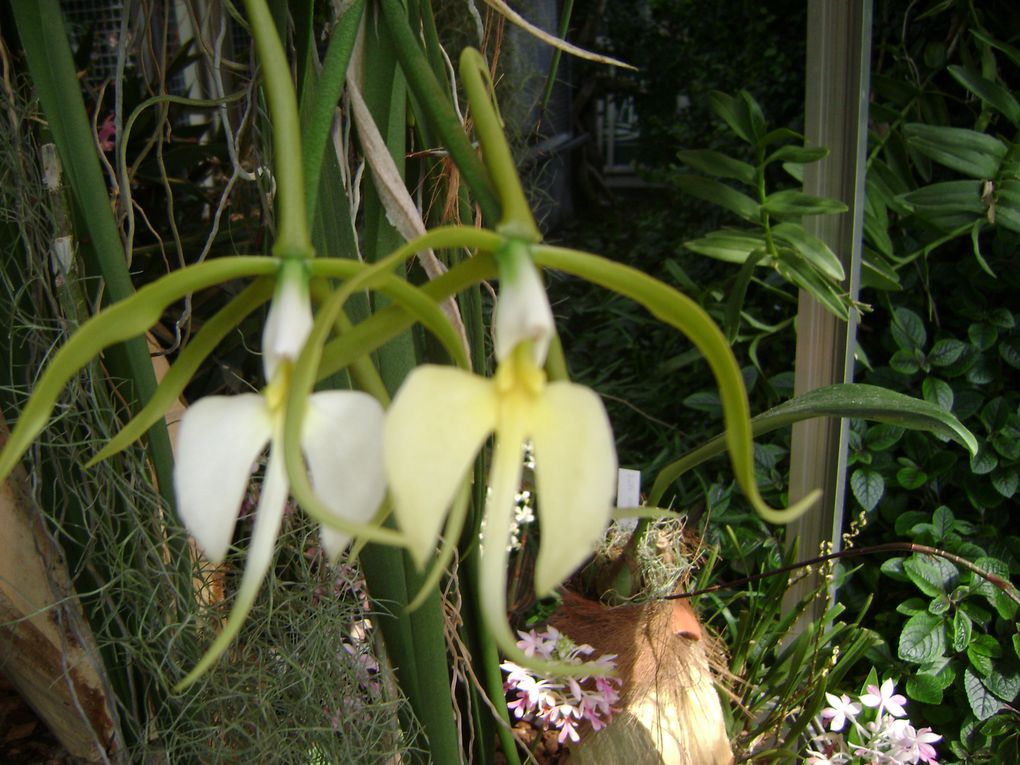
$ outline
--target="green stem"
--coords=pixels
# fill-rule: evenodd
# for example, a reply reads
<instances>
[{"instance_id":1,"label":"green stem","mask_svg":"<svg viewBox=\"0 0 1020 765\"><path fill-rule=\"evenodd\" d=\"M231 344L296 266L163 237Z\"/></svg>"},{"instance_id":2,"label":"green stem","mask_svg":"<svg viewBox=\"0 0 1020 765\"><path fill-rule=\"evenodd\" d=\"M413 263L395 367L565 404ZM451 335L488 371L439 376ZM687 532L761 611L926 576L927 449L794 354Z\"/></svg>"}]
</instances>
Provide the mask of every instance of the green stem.
<instances>
[{"instance_id":1,"label":"green stem","mask_svg":"<svg viewBox=\"0 0 1020 765\"><path fill-rule=\"evenodd\" d=\"M380 4L388 28L393 40L397 56L408 83L432 124L445 143L449 152L472 191L486 221L493 222L500 220L500 204L492 183L466 135L449 98L434 76L428 61L411 29L401 3L389 0Z\"/></svg>"},{"instance_id":2,"label":"green stem","mask_svg":"<svg viewBox=\"0 0 1020 765\"><path fill-rule=\"evenodd\" d=\"M478 51L472 48L464 48L460 60L460 74L472 111L475 129L482 147L483 159L499 194L502 208L502 217L496 230L501 233L533 243L541 239L518 176L511 152L503 131L503 123L498 110L486 60Z\"/></svg>"},{"instance_id":3,"label":"green stem","mask_svg":"<svg viewBox=\"0 0 1020 765\"><path fill-rule=\"evenodd\" d=\"M290 257L307 258L314 254L309 233L301 156L301 134L295 90L291 78L291 71L272 16L264 0L245 0L245 7L261 63L264 87L273 129L274 172L277 189L278 211L277 237L273 247L273 254L282 258Z\"/></svg>"},{"instance_id":4,"label":"green stem","mask_svg":"<svg viewBox=\"0 0 1020 765\"><path fill-rule=\"evenodd\" d=\"M333 31L320 75L309 117L305 125L302 138L304 150L304 172L308 225L312 226L318 201L318 190L323 158L332 128L335 109L344 85L346 73L351 57L358 29L365 7L365 0L356 0L346 10Z\"/></svg>"}]
</instances>

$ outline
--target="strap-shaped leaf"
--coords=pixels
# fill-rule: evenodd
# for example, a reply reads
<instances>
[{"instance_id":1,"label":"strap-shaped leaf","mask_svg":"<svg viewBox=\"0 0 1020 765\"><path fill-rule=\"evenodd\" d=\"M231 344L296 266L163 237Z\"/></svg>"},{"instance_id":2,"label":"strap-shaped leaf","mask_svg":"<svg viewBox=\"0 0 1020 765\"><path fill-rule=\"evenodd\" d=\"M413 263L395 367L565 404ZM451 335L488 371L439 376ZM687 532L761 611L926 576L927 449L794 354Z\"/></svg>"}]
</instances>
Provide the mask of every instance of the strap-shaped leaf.
<instances>
[{"instance_id":1,"label":"strap-shaped leaf","mask_svg":"<svg viewBox=\"0 0 1020 765\"><path fill-rule=\"evenodd\" d=\"M696 253L731 263L744 263L755 249L764 252L766 248L764 236L756 233L725 229L711 232L704 237L684 242L684 247Z\"/></svg>"},{"instance_id":2,"label":"strap-shaped leaf","mask_svg":"<svg viewBox=\"0 0 1020 765\"><path fill-rule=\"evenodd\" d=\"M682 150L677 153L677 158L682 162L690 166L699 172L718 177L735 179L748 185L753 185L755 181L755 168L748 163L733 158L716 150Z\"/></svg>"},{"instance_id":3,"label":"strap-shaped leaf","mask_svg":"<svg viewBox=\"0 0 1020 765\"><path fill-rule=\"evenodd\" d=\"M1010 92L1000 84L984 77L966 66L952 65L947 69L956 80L988 106L996 110L1004 116L1015 126L1020 126L1020 104Z\"/></svg>"},{"instance_id":4,"label":"strap-shaped leaf","mask_svg":"<svg viewBox=\"0 0 1020 765\"><path fill-rule=\"evenodd\" d=\"M971 178L992 179L998 174L999 167L1007 152L1007 146L996 137L968 129L911 123L904 126L903 133L910 145L934 161Z\"/></svg>"}]
</instances>

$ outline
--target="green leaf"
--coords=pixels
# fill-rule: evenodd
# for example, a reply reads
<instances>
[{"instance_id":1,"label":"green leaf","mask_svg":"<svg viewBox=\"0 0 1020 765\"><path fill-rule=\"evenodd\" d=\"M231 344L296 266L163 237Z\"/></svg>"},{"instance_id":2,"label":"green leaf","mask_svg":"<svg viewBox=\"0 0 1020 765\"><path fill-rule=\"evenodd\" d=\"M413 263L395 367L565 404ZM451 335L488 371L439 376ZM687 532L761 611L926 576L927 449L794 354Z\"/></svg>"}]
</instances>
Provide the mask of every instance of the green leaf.
<instances>
[{"instance_id":1,"label":"green leaf","mask_svg":"<svg viewBox=\"0 0 1020 765\"><path fill-rule=\"evenodd\" d=\"M952 387L946 382L937 378L931 377L927 377L922 384L922 392L925 400L947 411L951 411L954 400L954 395Z\"/></svg>"},{"instance_id":2,"label":"green leaf","mask_svg":"<svg viewBox=\"0 0 1020 765\"><path fill-rule=\"evenodd\" d=\"M861 264L862 269L861 274L862 286L888 291L897 291L902 289L897 272L883 260L872 253L866 248L864 257Z\"/></svg>"},{"instance_id":3,"label":"green leaf","mask_svg":"<svg viewBox=\"0 0 1020 765\"><path fill-rule=\"evenodd\" d=\"M987 319L992 325L1001 329L1012 329L1015 325L1015 319L1009 308L1003 307L998 307L990 311L987 316Z\"/></svg>"},{"instance_id":4,"label":"green leaf","mask_svg":"<svg viewBox=\"0 0 1020 765\"><path fill-rule=\"evenodd\" d=\"M882 562L880 569L882 573L897 581L909 581L904 571L903 564L905 559L901 557L891 557ZM915 612L923 612L925 608L921 607Z\"/></svg>"},{"instance_id":5,"label":"green leaf","mask_svg":"<svg viewBox=\"0 0 1020 765\"><path fill-rule=\"evenodd\" d=\"M915 529L919 526L924 526L931 525L924 522L928 520L928 515L920 511L906 511L897 516L895 521L894 528L897 536L915 536Z\"/></svg>"},{"instance_id":6,"label":"green leaf","mask_svg":"<svg viewBox=\"0 0 1020 765\"><path fill-rule=\"evenodd\" d=\"M924 430L952 439L972 453L977 451L977 439L954 416L934 405L881 387L856 383L835 385L817 389L790 400L752 419L752 433L756 437L805 419L822 416L846 417L876 420L915 430ZM650 496L660 497L674 480L688 470L725 451L725 435L720 434L663 469L657 477Z\"/></svg>"},{"instance_id":7,"label":"green leaf","mask_svg":"<svg viewBox=\"0 0 1020 765\"><path fill-rule=\"evenodd\" d=\"M934 676L927 674L913 674L907 677L906 692L911 699L928 704L942 704L943 689L940 683Z\"/></svg>"},{"instance_id":8,"label":"green leaf","mask_svg":"<svg viewBox=\"0 0 1020 765\"><path fill-rule=\"evenodd\" d=\"M920 370L921 366L917 351L903 350L897 350L890 359L889 364L894 371L907 376L912 375Z\"/></svg>"},{"instance_id":9,"label":"green leaf","mask_svg":"<svg viewBox=\"0 0 1020 765\"><path fill-rule=\"evenodd\" d=\"M985 687L1002 700L1011 703L1015 700L1020 689L1020 676L1014 671L1008 674L994 671L983 679Z\"/></svg>"},{"instance_id":10,"label":"green leaf","mask_svg":"<svg viewBox=\"0 0 1020 765\"><path fill-rule=\"evenodd\" d=\"M876 507L884 492L885 484L884 479L878 471L863 468L854 471L851 476L850 482L853 495L866 511L871 511Z\"/></svg>"},{"instance_id":11,"label":"green leaf","mask_svg":"<svg viewBox=\"0 0 1020 765\"><path fill-rule=\"evenodd\" d=\"M1002 657L1003 653L1001 645L993 636L985 634L980 634L975 637L968 648L968 650L985 657L994 659Z\"/></svg>"},{"instance_id":12,"label":"green leaf","mask_svg":"<svg viewBox=\"0 0 1020 765\"><path fill-rule=\"evenodd\" d=\"M716 180L694 175L675 175L672 182L679 187L681 191L729 210L748 221L757 222L759 217L759 205L754 199Z\"/></svg>"},{"instance_id":13,"label":"green leaf","mask_svg":"<svg viewBox=\"0 0 1020 765\"><path fill-rule=\"evenodd\" d=\"M993 471L998 466L998 459L994 452L985 445L982 445L978 451L972 455L970 462L971 472L977 475L984 475Z\"/></svg>"},{"instance_id":14,"label":"green leaf","mask_svg":"<svg viewBox=\"0 0 1020 765\"><path fill-rule=\"evenodd\" d=\"M709 97L711 107L729 126L738 137L751 144L755 143L756 138L749 111L745 102L720 91L712 91Z\"/></svg>"},{"instance_id":15,"label":"green leaf","mask_svg":"<svg viewBox=\"0 0 1020 765\"><path fill-rule=\"evenodd\" d=\"M986 323L973 323L968 328L968 337L972 343L976 346L983 352L989 350L995 343L998 338L998 330L993 326Z\"/></svg>"},{"instance_id":16,"label":"green leaf","mask_svg":"<svg viewBox=\"0 0 1020 765\"><path fill-rule=\"evenodd\" d=\"M948 366L956 362L967 349L967 344L961 341L949 338L936 341L927 357L930 363L935 366L942 367Z\"/></svg>"},{"instance_id":17,"label":"green leaf","mask_svg":"<svg viewBox=\"0 0 1020 765\"><path fill-rule=\"evenodd\" d=\"M839 259L828 246L825 242L806 230L802 225L795 223L781 223L772 229L774 236L785 242L815 268L826 276L836 281L843 281L845 277L844 269Z\"/></svg>"},{"instance_id":18,"label":"green leaf","mask_svg":"<svg viewBox=\"0 0 1020 765\"><path fill-rule=\"evenodd\" d=\"M920 188L903 195L898 199L919 215L926 216L964 214L983 218L987 210L986 206L982 200L982 181L959 180L934 183Z\"/></svg>"},{"instance_id":19,"label":"green leaf","mask_svg":"<svg viewBox=\"0 0 1020 765\"><path fill-rule=\"evenodd\" d=\"M896 474L897 481L900 486L908 490L915 490L925 485L928 481L928 477L926 473L915 465L907 465L898 470Z\"/></svg>"},{"instance_id":20,"label":"green leaf","mask_svg":"<svg viewBox=\"0 0 1020 765\"><path fill-rule=\"evenodd\" d=\"M995 489L1004 497L1008 499L1013 497L1016 492L1019 482L1017 470L1011 468L1007 469L994 471L991 476L991 481Z\"/></svg>"},{"instance_id":21,"label":"green leaf","mask_svg":"<svg viewBox=\"0 0 1020 765\"><path fill-rule=\"evenodd\" d=\"M925 612L916 614L909 618L902 631L899 639L898 654L899 658L914 663L921 663L941 657L945 653L946 645L945 632L942 619Z\"/></svg>"},{"instance_id":22,"label":"green leaf","mask_svg":"<svg viewBox=\"0 0 1020 765\"><path fill-rule=\"evenodd\" d=\"M951 510L947 507L943 505L935 509L932 516L932 525L936 540L942 540L957 527L956 520Z\"/></svg>"},{"instance_id":23,"label":"green leaf","mask_svg":"<svg viewBox=\"0 0 1020 765\"><path fill-rule=\"evenodd\" d=\"M991 658L976 648L974 642L967 646L966 652L970 666L981 676L986 676L993 671L993 663Z\"/></svg>"},{"instance_id":24,"label":"green leaf","mask_svg":"<svg viewBox=\"0 0 1020 765\"><path fill-rule=\"evenodd\" d=\"M702 173L713 176L737 180L748 185L754 185L756 173L754 166L714 150L682 150L677 153L677 159Z\"/></svg>"},{"instance_id":25,"label":"green leaf","mask_svg":"<svg viewBox=\"0 0 1020 765\"><path fill-rule=\"evenodd\" d=\"M753 251L764 252L766 245L764 237L753 233L730 230L721 230L709 233L704 237L684 242L684 247L696 253L727 262L741 264L745 262Z\"/></svg>"},{"instance_id":26,"label":"green leaf","mask_svg":"<svg viewBox=\"0 0 1020 765\"><path fill-rule=\"evenodd\" d=\"M910 579L926 596L933 597L948 594L956 585L959 579L959 572L952 563L940 557L916 554L904 561L904 570Z\"/></svg>"},{"instance_id":27,"label":"green leaf","mask_svg":"<svg viewBox=\"0 0 1020 765\"><path fill-rule=\"evenodd\" d=\"M711 391L700 391L686 397L683 401L684 406L694 410L719 415L722 411L722 405L718 393Z\"/></svg>"},{"instance_id":28,"label":"green leaf","mask_svg":"<svg viewBox=\"0 0 1020 765\"><path fill-rule=\"evenodd\" d=\"M865 432L863 441L865 446L872 451L887 451L900 440L904 432L903 428L898 426L884 423L869 426Z\"/></svg>"},{"instance_id":29,"label":"green leaf","mask_svg":"<svg viewBox=\"0 0 1020 765\"><path fill-rule=\"evenodd\" d=\"M959 652L965 651L971 640L973 626L970 618L963 610L957 610L953 618L952 646L954 651Z\"/></svg>"},{"instance_id":30,"label":"green leaf","mask_svg":"<svg viewBox=\"0 0 1020 765\"><path fill-rule=\"evenodd\" d=\"M909 309L900 307L894 310L894 320L890 327L891 334L897 346L904 350L913 350L923 348L927 340L927 336L924 323L918 315Z\"/></svg>"},{"instance_id":31,"label":"green leaf","mask_svg":"<svg viewBox=\"0 0 1020 765\"><path fill-rule=\"evenodd\" d=\"M802 164L815 162L824 158L829 155L829 150L824 147L810 147L787 145L779 148L766 158L766 164L777 161L782 162L792 162L798 164Z\"/></svg>"},{"instance_id":32,"label":"green leaf","mask_svg":"<svg viewBox=\"0 0 1020 765\"><path fill-rule=\"evenodd\" d=\"M1010 92L1000 84L986 78L969 68L957 65L950 65L947 69L956 80L983 102L1003 115L1015 126L1020 125L1020 105Z\"/></svg>"},{"instance_id":33,"label":"green leaf","mask_svg":"<svg viewBox=\"0 0 1020 765\"><path fill-rule=\"evenodd\" d=\"M848 209L845 204L834 199L806 194L796 190L783 190L768 195L760 208L767 213L778 216L797 216L840 213L844 212Z\"/></svg>"},{"instance_id":34,"label":"green leaf","mask_svg":"<svg viewBox=\"0 0 1020 765\"><path fill-rule=\"evenodd\" d=\"M1000 343L998 348L1000 357L1010 366L1016 369L1020 369L1020 337L1007 337Z\"/></svg>"},{"instance_id":35,"label":"green leaf","mask_svg":"<svg viewBox=\"0 0 1020 765\"><path fill-rule=\"evenodd\" d=\"M903 133L910 146L934 161L971 178L992 179L996 177L1000 165L1007 152L1008 148L1003 142L992 136L973 130L951 127L910 123L903 126Z\"/></svg>"},{"instance_id":36,"label":"green leaf","mask_svg":"<svg viewBox=\"0 0 1020 765\"><path fill-rule=\"evenodd\" d=\"M979 676L969 667L964 670L964 687L971 709L978 720L984 720L989 718L997 712L1001 706L1001 702L987 689Z\"/></svg>"}]
</instances>

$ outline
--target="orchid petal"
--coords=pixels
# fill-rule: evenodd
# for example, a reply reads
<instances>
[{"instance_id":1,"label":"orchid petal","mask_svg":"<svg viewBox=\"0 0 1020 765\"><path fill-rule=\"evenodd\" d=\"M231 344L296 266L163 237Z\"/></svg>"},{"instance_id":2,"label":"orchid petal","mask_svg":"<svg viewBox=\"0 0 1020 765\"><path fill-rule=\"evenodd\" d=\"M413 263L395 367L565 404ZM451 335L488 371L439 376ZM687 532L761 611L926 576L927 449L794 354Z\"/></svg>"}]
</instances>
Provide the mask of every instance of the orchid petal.
<instances>
[{"instance_id":1,"label":"orchid petal","mask_svg":"<svg viewBox=\"0 0 1020 765\"><path fill-rule=\"evenodd\" d=\"M536 591L540 597L550 592L582 563L595 547L610 519L617 475L617 462L611 426L601 401L595 393L584 387L564 382L550 383L537 402L532 413L531 434L535 455L539 521L543 540L537 557L535 575Z\"/></svg>"},{"instance_id":2,"label":"orchid petal","mask_svg":"<svg viewBox=\"0 0 1020 765\"><path fill-rule=\"evenodd\" d=\"M178 513L188 531L195 539L208 559L215 563L222 562L229 546L241 504L250 481L252 465L268 441L272 431L272 420L263 398L255 393L233 396L213 396L203 398L189 406L182 418L177 437L177 457L174 469L174 483Z\"/></svg>"},{"instance_id":3,"label":"orchid petal","mask_svg":"<svg viewBox=\"0 0 1020 765\"><path fill-rule=\"evenodd\" d=\"M533 359L539 367L544 366L549 344L556 330L547 296L539 273L525 243L515 242L508 245L499 257L500 293L495 309L494 328L495 351L497 359L501 361L507 358L518 344L525 341L532 342Z\"/></svg>"},{"instance_id":4,"label":"orchid petal","mask_svg":"<svg viewBox=\"0 0 1020 765\"><path fill-rule=\"evenodd\" d=\"M270 454L262 486L246 563L240 586L225 625L208 650L188 675L179 682L175 689L179 691L192 683L211 667L226 650L238 633L253 605L261 585L272 563L288 494L288 485L283 456L278 449L272 448Z\"/></svg>"},{"instance_id":5,"label":"orchid petal","mask_svg":"<svg viewBox=\"0 0 1020 765\"><path fill-rule=\"evenodd\" d=\"M366 393L347 391L317 392L310 397L302 429L301 444L307 460L312 486L325 505L339 518L358 523L368 523L381 504L385 491L382 451L383 410L376 399ZM323 525L321 532L322 544L331 560L335 560L350 541L350 535Z\"/></svg>"},{"instance_id":6,"label":"orchid petal","mask_svg":"<svg viewBox=\"0 0 1020 765\"><path fill-rule=\"evenodd\" d=\"M398 524L409 540L409 549L418 566L422 566L433 550L445 516L459 485L469 470L472 460L497 422L498 396L493 383L454 368L424 365L411 373L395 397L385 420L383 439L385 468Z\"/></svg>"},{"instance_id":7,"label":"orchid petal","mask_svg":"<svg viewBox=\"0 0 1020 765\"><path fill-rule=\"evenodd\" d=\"M312 328L313 320L306 278L303 273L294 273L287 268L303 268L302 264L296 263L283 265L276 291L264 326L262 344L264 373L267 382L272 381L279 363L285 359L293 361L299 354Z\"/></svg>"}]
</instances>

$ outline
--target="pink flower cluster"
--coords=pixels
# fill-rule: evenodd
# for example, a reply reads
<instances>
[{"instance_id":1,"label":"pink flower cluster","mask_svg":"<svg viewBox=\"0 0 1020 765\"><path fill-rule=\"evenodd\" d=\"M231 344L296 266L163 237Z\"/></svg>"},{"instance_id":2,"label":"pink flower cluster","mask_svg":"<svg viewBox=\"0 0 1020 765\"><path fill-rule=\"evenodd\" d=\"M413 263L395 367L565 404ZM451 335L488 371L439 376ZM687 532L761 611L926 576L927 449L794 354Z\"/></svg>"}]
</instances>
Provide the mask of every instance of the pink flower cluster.
<instances>
[{"instance_id":1,"label":"pink flower cluster","mask_svg":"<svg viewBox=\"0 0 1020 765\"><path fill-rule=\"evenodd\" d=\"M805 765L908 765L923 763L937 765L936 752L932 744L943 738L929 728L915 729L907 718L904 706L906 698L896 692L892 680L888 679L879 686L869 684L857 703L845 695L825 694L830 706L821 711L821 721L831 731L815 737ZM874 712L863 712L866 707ZM847 727L845 736L841 732Z\"/></svg>"},{"instance_id":2,"label":"pink flower cluster","mask_svg":"<svg viewBox=\"0 0 1020 765\"><path fill-rule=\"evenodd\" d=\"M507 704L516 718L531 721L546 729L559 729L558 740L561 744L568 738L575 742L579 740L578 726L588 722L594 731L603 729L617 710L613 705L619 700L619 678L606 676L584 677L555 677L537 674L529 668L508 661L501 664L501 668L509 674L504 685L507 692L514 692L516 697ZM587 644L577 645L550 625L543 631L518 632L521 638L516 644L528 656L549 661L580 664L594 652L593 647ZM615 655L603 655L591 663L607 669L615 668Z\"/></svg>"}]
</instances>

